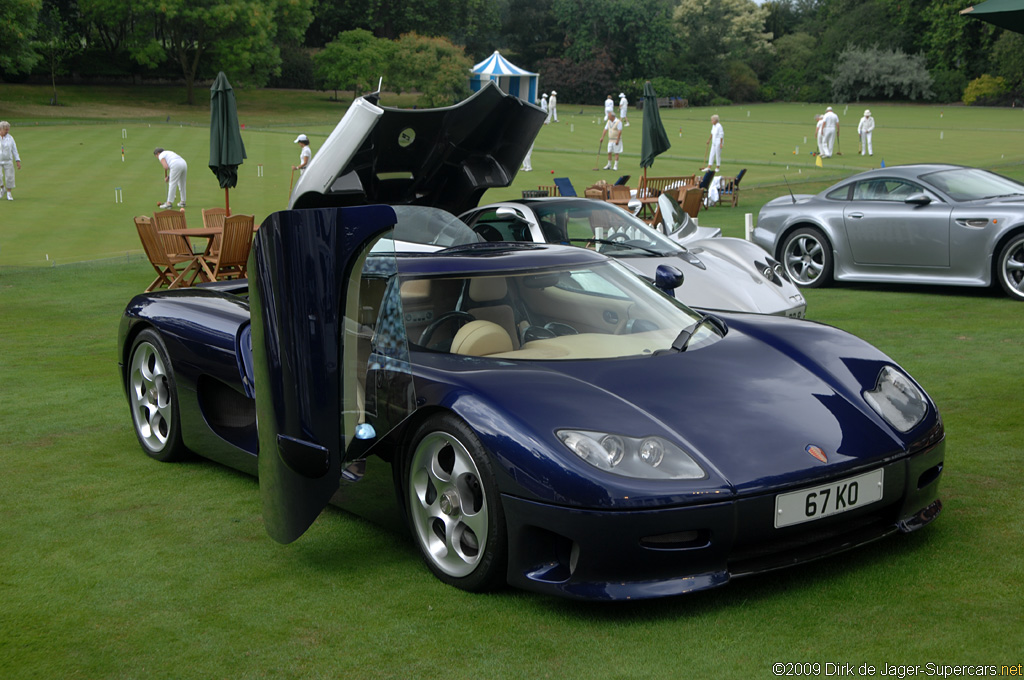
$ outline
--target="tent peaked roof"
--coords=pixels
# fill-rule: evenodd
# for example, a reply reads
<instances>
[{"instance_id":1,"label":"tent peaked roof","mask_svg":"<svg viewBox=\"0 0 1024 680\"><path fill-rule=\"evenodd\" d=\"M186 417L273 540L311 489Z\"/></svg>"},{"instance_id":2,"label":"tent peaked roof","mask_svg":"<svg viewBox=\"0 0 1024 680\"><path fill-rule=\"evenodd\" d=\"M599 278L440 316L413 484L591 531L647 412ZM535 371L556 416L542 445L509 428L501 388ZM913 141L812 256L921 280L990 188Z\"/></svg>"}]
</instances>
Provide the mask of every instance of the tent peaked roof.
<instances>
[{"instance_id":1,"label":"tent peaked roof","mask_svg":"<svg viewBox=\"0 0 1024 680\"><path fill-rule=\"evenodd\" d=\"M472 68L471 72L475 74L486 75L529 76L534 76L538 74L527 71L512 64L506 59L496 50L491 56L477 64Z\"/></svg>"}]
</instances>

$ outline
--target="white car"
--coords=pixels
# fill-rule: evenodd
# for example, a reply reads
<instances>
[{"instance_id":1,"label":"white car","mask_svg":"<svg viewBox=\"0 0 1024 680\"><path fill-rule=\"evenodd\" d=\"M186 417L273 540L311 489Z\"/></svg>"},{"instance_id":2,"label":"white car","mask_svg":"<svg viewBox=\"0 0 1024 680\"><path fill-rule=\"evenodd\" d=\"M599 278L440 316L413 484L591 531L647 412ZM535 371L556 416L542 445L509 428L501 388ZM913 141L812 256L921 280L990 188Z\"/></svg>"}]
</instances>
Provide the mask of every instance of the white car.
<instances>
[{"instance_id":1,"label":"white car","mask_svg":"<svg viewBox=\"0 0 1024 680\"><path fill-rule=\"evenodd\" d=\"M536 198L493 203L464 212L460 218L486 241L567 243L591 248L615 258L653 281L659 265L671 265L683 273L683 283L675 293L687 305L708 310L749 312L803 318L806 311L806 301L783 267L756 245L741 239L721 237L721 230L697 226L670 197L664 195L659 203L663 233L619 207L603 201L581 198Z\"/></svg>"}]
</instances>

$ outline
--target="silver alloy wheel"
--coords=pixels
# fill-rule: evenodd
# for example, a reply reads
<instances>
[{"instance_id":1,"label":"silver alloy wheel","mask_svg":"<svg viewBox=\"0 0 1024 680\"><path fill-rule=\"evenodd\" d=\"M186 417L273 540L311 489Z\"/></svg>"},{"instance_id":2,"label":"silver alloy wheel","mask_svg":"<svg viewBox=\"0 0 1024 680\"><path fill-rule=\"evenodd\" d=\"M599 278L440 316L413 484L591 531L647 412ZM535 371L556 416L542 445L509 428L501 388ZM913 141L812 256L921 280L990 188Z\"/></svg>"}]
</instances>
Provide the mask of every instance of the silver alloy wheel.
<instances>
[{"instance_id":1,"label":"silver alloy wheel","mask_svg":"<svg viewBox=\"0 0 1024 680\"><path fill-rule=\"evenodd\" d=\"M165 448L171 435L174 421L173 403L168 372L161 356L156 347L148 342L142 342L136 347L131 359L129 378L129 395L135 428L141 442L152 452L159 453Z\"/></svg>"},{"instance_id":2,"label":"silver alloy wheel","mask_svg":"<svg viewBox=\"0 0 1024 680\"><path fill-rule=\"evenodd\" d=\"M479 471L472 456L463 443L449 432L437 431L427 435L420 441L411 460L408 493L410 515L417 539L429 560L442 572L452 577L461 578L471 574L483 558L488 536L488 519L487 500Z\"/></svg>"},{"instance_id":3,"label":"silver alloy wheel","mask_svg":"<svg viewBox=\"0 0 1024 680\"><path fill-rule=\"evenodd\" d=\"M998 269L1001 283L1005 292L1012 297L1019 299L1024 299L1024 236L1019 235L1004 247L1000 254Z\"/></svg>"},{"instance_id":4,"label":"silver alloy wheel","mask_svg":"<svg viewBox=\"0 0 1024 680\"><path fill-rule=\"evenodd\" d=\"M825 271L827 264L827 254L824 245L814 233L809 231L801 231L788 240L783 254L785 269L789 276L799 285L807 286L816 283Z\"/></svg>"}]
</instances>

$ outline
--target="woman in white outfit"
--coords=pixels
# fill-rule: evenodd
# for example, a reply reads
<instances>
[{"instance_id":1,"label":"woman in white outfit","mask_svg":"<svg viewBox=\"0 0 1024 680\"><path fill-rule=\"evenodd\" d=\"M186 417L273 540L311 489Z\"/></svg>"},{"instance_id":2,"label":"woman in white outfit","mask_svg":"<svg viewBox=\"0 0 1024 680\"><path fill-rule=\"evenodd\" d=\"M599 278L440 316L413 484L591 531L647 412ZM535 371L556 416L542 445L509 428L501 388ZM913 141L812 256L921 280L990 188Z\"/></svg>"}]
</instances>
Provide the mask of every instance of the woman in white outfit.
<instances>
[{"instance_id":1,"label":"woman in white outfit","mask_svg":"<svg viewBox=\"0 0 1024 680\"><path fill-rule=\"evenodd\" d=\"M724 130L719 121L719 116L715 114L711 116L712 127L708 143L710 148L707 169L715 166L716 172L721 170L721 150L724 143Z\"/></svg>"},{"instance_id":2,"label":"woman in white outfit","mask_svg":"<svg viewBox=\"0 0 1024 680\"><path fill-rule=\"evenodd\" d=\"M875 125L874 119L871 114L870 110L865 110L863 116L858 125L858 132L861 142L861 149L860 154L865 156L865 148L868 154L873 156L872 135Z\"/></svg>"},{"instance_id":3,"label":"woman in white outfit","mask_svg":"<svg viewBox=\"0 0 1024 680\"><path fill-rule=\"evenodd\" d=\"M6 200L13 201L12 191L15 187L15 167L20 170L21 166L20 158L14 138L9 135L10 125L9 121L0 121L0 184L5 190Z\"/></svg>"},{"instance_id":4,"label":"woman in white outfit","mask_svg":"<svg viewBox=\"0 0 1024 680\"><path fill-rule=\"evenodd\" d=\"M154 154L165 170L165 180L168 184L168 192L166 202L160 205L160 209L168 209L172 207L176 188L180 196L178 206L184 208L186 203L187 164L183 158L174 152L159 147L154 150Z\"/></svg>"}]
</instances>

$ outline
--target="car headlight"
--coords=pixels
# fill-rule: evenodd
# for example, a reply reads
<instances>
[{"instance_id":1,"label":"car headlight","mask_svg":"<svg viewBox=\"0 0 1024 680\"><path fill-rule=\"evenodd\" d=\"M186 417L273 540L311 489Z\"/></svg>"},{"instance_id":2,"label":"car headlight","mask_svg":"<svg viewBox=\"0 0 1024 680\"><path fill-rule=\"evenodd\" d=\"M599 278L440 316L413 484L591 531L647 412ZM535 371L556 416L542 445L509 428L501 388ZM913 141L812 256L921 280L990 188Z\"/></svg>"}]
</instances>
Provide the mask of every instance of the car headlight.
<instances>
[{"instance_id":1,"label":"car headlight","mask_svg":"<svg viewBox=\"0 0 1024 680\"><path fill-rule=\"evenodd\" d=\"M891 366L885 366L879 373L874 390L865 390L862 395L869 405L887 422L900 432L906 433L919 424L927 413L927 400L919 388L903 373Z\"/></svg>"},{"instance_id":2,"label":"car headlight","mask_svg":"<svg viewBox=\"0 0 1024 680\"><path fill-rule=\"evenodd\" d=\"M556 433L560 440L576 455L594 467L627 477L654 479L704 479L708 475L693 458L679 447L666 439L657 436L633 437L596 431L561 430Z\"/></svg>"}]
</instances>

